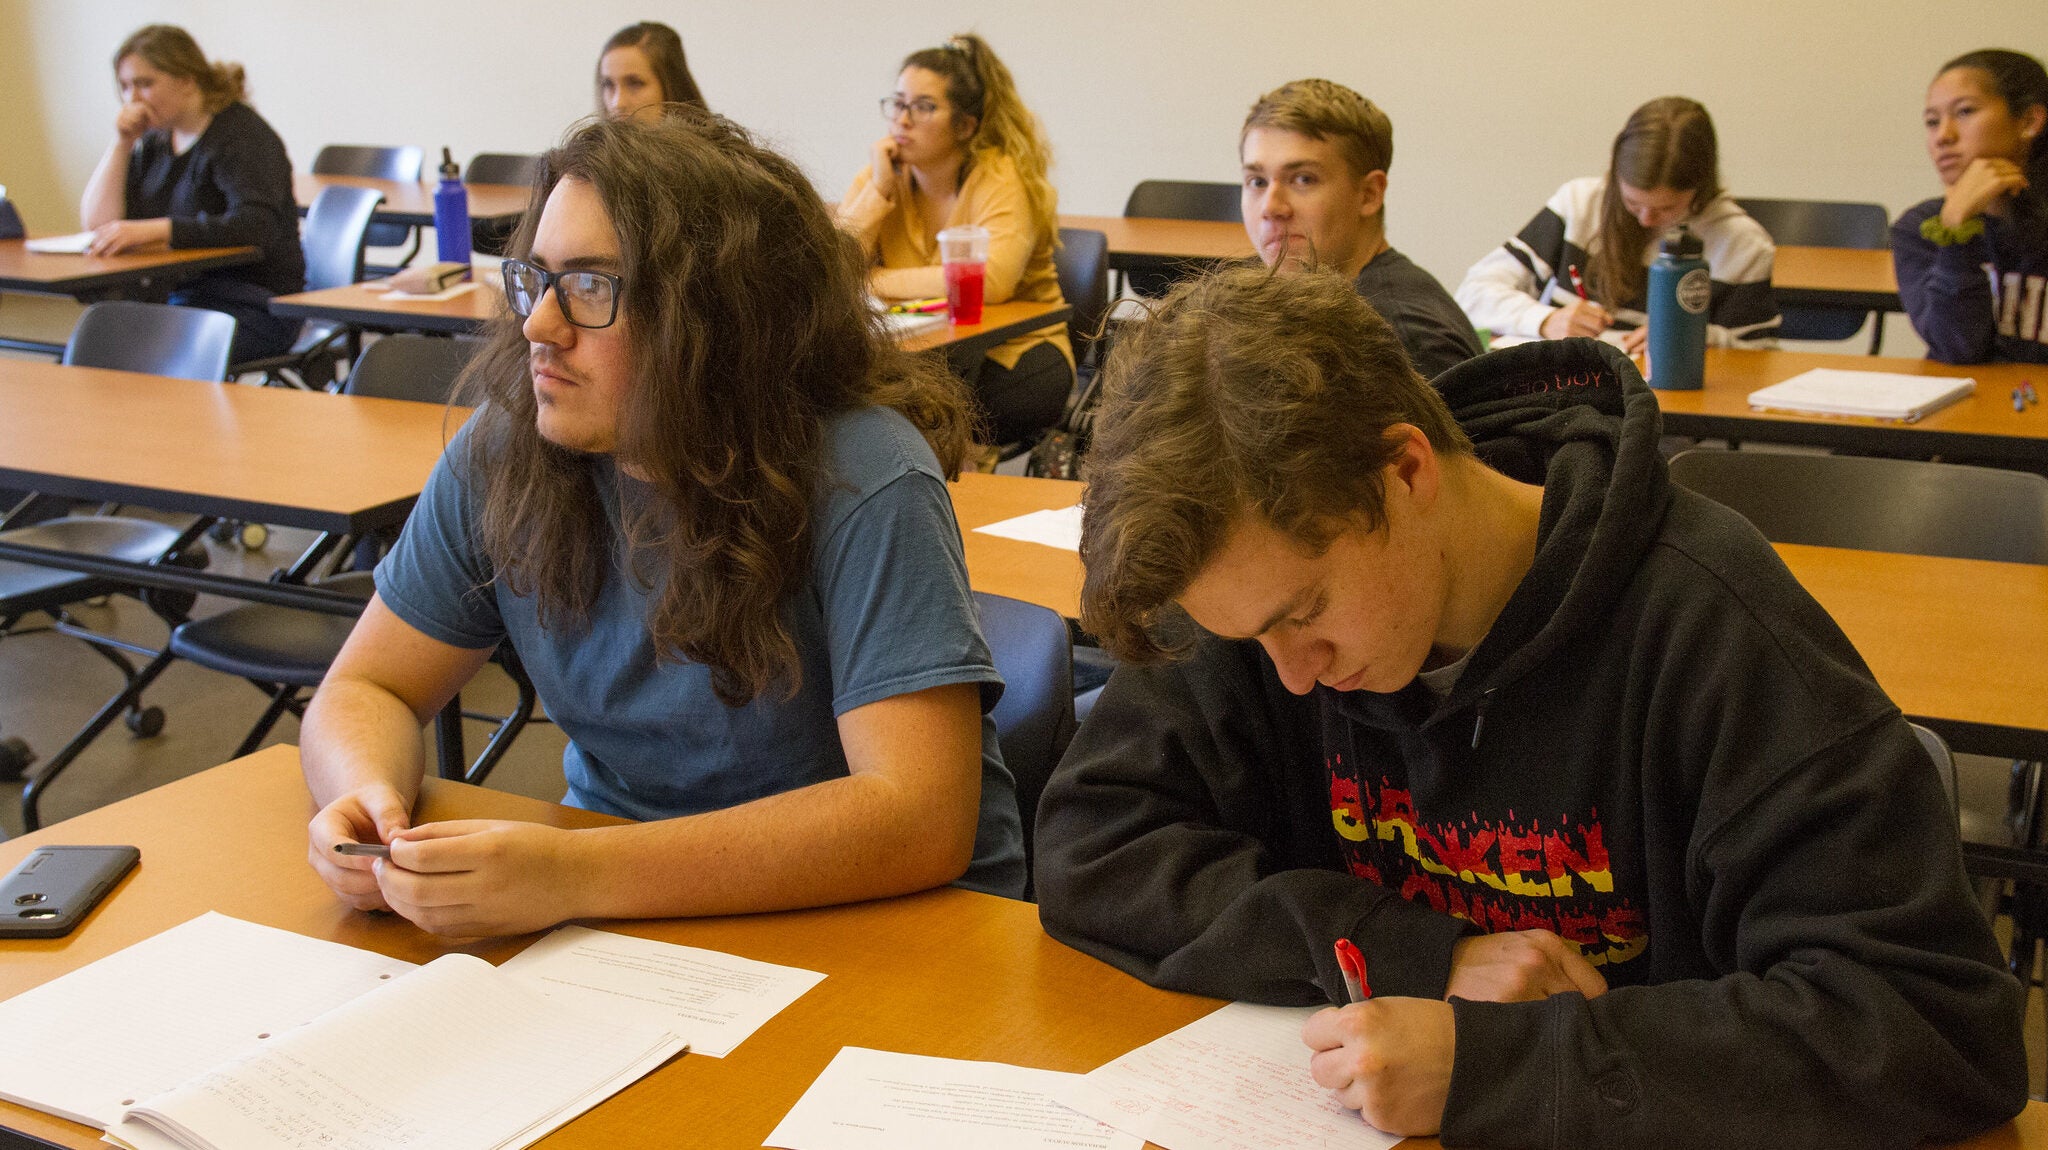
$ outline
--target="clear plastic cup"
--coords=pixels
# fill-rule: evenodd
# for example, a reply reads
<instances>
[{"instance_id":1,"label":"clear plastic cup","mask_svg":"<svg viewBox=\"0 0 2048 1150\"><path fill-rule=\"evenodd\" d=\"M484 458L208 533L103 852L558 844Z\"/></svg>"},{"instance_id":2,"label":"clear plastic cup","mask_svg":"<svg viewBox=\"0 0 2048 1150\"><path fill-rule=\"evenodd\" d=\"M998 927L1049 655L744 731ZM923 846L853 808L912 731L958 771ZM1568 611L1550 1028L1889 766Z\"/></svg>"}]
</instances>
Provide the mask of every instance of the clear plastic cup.
<instances>
[{"instance_id":1,"label":"clear plastic cup","mask_svg":"<svg viewBox=\"0 0 2048 1150\"><path fill-rule=\"evenodd\" d=\"M986 228L969 225L946 228L937 237L946 280L949 315L952 323L972 325L982 322L986 262L988 257L990 235Z\"/></svg>"}]
</instances>

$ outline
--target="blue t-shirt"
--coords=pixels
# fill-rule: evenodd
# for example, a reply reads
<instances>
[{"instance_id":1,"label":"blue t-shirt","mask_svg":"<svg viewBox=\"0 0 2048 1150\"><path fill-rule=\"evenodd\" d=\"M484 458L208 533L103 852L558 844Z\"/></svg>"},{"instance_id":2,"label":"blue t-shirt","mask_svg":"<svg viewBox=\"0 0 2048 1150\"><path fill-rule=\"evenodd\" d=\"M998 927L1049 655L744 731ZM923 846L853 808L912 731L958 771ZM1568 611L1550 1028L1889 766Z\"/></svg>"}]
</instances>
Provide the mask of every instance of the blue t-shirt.
<instances>
[{"instance_id":1,"label":"blue t-shirt","mask_svg":"<svg viewBox=\"0 0 2048 1150\"><path fill-rule=\"evenodd\" d=\"M827 421L823 480L814 500L811 562L806 581L785 598L783 610L801 658L801 685L793 699L775 685L742 707L727 707L713 692L709 667L677 658L660 662L647 625L652 592L632 576L622 540L585 626L542 629L536 599L512 594L479 548L472 525L475 495L465 482L469 427L457 434L433 472L395 548L375 570L379 597L401 619L435 640L473 650L511 641L553 719L570 738L563 763L570 805L645 821L720 809L849 774L835 722L838 715L878 700L955 682L983 683L982 791L974 860L957 885L1017 898L1024 887L1022 836L1012 777L1003 762L988 714L1002 686L978 627L957 526L936 458L914 427L894 409L868 407ZM614 540L621 540L619 498L634 498L646 488L619 476L609 457L589 461Z\"/></svg>"}]
</instances>

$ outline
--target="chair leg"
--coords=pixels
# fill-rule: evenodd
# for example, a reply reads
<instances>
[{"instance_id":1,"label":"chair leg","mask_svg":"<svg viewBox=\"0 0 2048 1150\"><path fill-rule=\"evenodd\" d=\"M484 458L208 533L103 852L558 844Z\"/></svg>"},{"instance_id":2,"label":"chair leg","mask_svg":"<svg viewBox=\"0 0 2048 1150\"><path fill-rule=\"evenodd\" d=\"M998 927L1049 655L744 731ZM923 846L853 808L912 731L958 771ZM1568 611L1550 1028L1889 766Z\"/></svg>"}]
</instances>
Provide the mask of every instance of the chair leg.
<instances>
[{"instance_id":1,"label":"chair leg","mask_svg":"<svg viewBox=\"0 0 2048 1150\"><path fill-rule=\"evenodd\" d=\"M135 674L126 687L107 702L93 717L24 787L21 798L24 829L30 832L41 828L39 805L43 791L123 712L132 708L142 693L176 658L165 650Z\"/></svg>"},{"instance_id":2,"label":"chair leg","mask_svg":"<svg viewBox=\"0 0 2048 1150\"><path fill-rule=\"evenodd\" d=\"M236 759L252 754L286 711L291 709L298 696L298 689L286 684L278 684L274 688L270 702L256 723L233 754Z\"/></svg>"},{"instance_id":3,"label":"chair leg","mask_svg":"<svg viewBox=\"0 0 2048 1150\"><path fill-rule=\"evenodd\" d=\"M462 727L463 715L459 691L442 709L436 717L436 743L439 774L444 779L461 780L465 777L467 767Z\"/></svg>"},{"instance_id":4,"label":"chair leg","mask_svg":"<svg viewBox=\"0 0 2048 1150\"><path fill-rule=\"evenodd\" d=\"M1873 322L1872 336L1868 353L1872 357L1880 354L1882 341L1884 334L1885 312L1874 310L1871 314Z\"/></svg>"},{"instance_id":5,"label":"chair leg","mask_svg":"<svg viewBox=\"0 0 2048 1150\"><path fill-rule=\"evenodd\" d=\"M482 784L519 734L531 719L537 704L537 695L533 685L522 676L516 677L518 698L513 711L499 722L476 761L467 770L462 780L475 785Z\"/></svg>"}]
</instances>

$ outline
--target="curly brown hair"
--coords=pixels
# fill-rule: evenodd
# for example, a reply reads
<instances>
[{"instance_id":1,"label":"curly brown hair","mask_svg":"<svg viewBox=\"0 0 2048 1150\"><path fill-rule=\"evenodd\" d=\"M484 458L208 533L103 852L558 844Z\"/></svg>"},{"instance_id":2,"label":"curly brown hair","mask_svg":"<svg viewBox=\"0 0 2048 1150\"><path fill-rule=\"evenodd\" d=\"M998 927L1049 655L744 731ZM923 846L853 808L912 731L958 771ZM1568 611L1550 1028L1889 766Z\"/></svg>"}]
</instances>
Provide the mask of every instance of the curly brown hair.
<instances>
[{"instance_id":1,"label":"curly brown hair","mask_svg":"<svg viewBox=\"0 0 2048 1150\"><path fill-rule=\"evenodd\" d=\"M1083 476L1087 484L1081 551L1086 570L1081 606L1083 626L1122 660L1156 662L1186 645L1166 633L1185 620L1174 604L1244 515L1256 515L1318 552L1350 522L1378 531L1384 523L1384 472L1401 440L1386 433L1398 424L1413 425L1443 454L1470 455L1473 446L1439 395L1413 370L1392 327L1358 297L1349 279L1328 270L1285 276L1257 266L1238 266L1183 283L1119 338L1105 366L1101 406Z\"/></svg>"},{"instance_id":2,"label":"curly brown hair","mask_svg":"<svg viewBox=\"0 0 2048 1150\"><path fill-rule=\"evenodd\" d=\"M651 122L586 120L546 155L510 253L528 257L547 196L565 178L588 183L603 203L622 252L621 316L632 334L632 384L616 431L618 469L646 482L645 496L619 499L633 577L656 592L647 624L663 656L707 664L720 699L740 706L779 682L793 696L801 666L781 605L808 574L826 420L836 413L869 405L897 408L923 433L948 477L956 473L968 442L972 414L966 390L936 363L898 351L867 299L859 250L837 227L799 168L721 117L690 111ZM526 340L516 317L500 315L458 386L461 400L479 404L466 463L477 491L479 544L514 594L537 596L543 626L581 625L610 569L615 545L587 457L540 436Z\"/></svg>"}]
</instances>

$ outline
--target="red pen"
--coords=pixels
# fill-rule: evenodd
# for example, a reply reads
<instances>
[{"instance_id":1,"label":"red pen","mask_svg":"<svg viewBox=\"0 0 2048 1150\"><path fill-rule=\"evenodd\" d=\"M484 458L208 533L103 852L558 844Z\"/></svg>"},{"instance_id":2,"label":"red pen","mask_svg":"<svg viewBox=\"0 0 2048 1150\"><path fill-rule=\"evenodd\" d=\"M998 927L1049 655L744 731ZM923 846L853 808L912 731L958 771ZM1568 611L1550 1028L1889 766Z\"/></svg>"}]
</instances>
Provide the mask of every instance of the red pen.
<instances>
[{"instance_id":1,"label":"red pen","mask_svg":"<svg viewBox=\"0 0 2048 1150\"><path fill-rule=\"evenodd\" d=\"M1366 975L1366 963L1361 951L1349 939L1341 938L1335 942L1335 954L1344 978L1351 1003L1359 1003L1371 998L1371 992Z\"/></svg>"},{"instance_id":2,"label":"red pen","mask_svg":"<svg viewBox=\"0 0 2048 1150\"><path fill-rule=\"evenodd\" d=\"M1579 299L1584 302L1589 300L1580 272L1576 265L1572 264L1567 267L1569 278Z\"/></svg>"}]
</instances>

